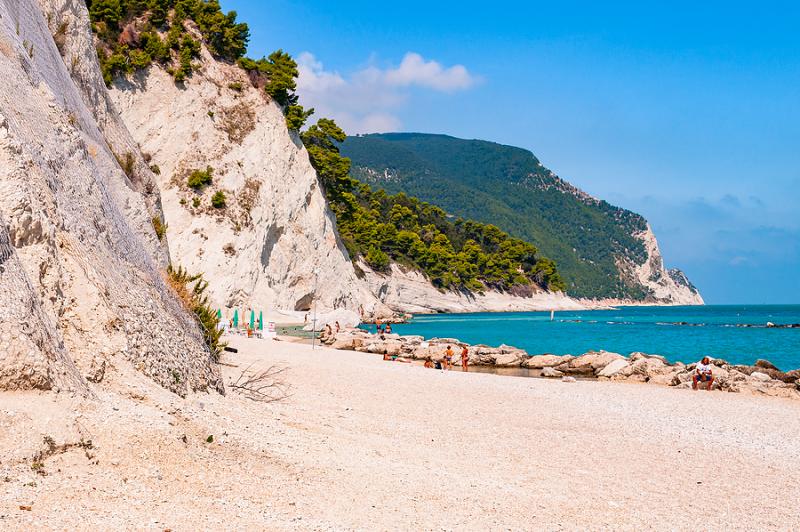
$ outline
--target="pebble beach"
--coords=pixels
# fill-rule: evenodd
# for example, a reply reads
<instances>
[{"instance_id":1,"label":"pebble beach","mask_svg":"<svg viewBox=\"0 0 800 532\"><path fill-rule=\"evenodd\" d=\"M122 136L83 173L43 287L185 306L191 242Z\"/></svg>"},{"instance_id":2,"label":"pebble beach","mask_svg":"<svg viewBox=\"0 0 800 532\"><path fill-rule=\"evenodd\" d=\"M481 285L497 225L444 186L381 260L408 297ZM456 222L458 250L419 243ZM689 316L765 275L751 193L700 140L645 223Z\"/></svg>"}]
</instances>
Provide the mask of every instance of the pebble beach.
<instances>
[{"instance_id":1,"label":"pebble beach","mask_svg":"<svg viewBox=\"0 0 800 532\"><path fill-rule=\"evenodd\" d=\"M698 529L786 530L800 528L800 479L794 466L800 459L800 402L788 399L595 381L572 382L433 370L418 365L383 361L379 355L309 346L301 343L232 337L237 353L226 353L221 367L228 385L243 372L276 365L283 368L289 396L276 403L253 402L229 387L226 396L210 393L180 398L158 387L120 361L98 387L96 400L42 393L2 392L0 396L0 528L11 530L111 528L169 530L256 528L295 530L420 529L433 530L628 529L681 530ZM59 444L91 438L92 449L74 447L45 458L40 472L32 469L32 456L42 448L44 435Z\"/></svg>"}]
</instances>

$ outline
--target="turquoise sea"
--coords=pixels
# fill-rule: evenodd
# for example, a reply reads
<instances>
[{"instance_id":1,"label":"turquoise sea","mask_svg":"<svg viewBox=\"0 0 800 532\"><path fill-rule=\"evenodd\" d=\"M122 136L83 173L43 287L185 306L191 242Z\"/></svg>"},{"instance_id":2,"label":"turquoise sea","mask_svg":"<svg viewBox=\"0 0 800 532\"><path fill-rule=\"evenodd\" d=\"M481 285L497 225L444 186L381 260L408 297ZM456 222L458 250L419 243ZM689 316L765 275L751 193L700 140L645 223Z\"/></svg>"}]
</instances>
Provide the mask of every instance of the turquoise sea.
<instances>
[{"instance_id":1,"label":"turquoise sea","mask_svg":"<svg viewBox=\"0 0 800 532\"><path fill-rule=\"evenodd\" d=\"M409 323L394 325L394 332L425 337L452 337L471 344L479 343L494 346L505 344L524 349L529 353L579 354L600 349L626 354L637 351L663 355L671 361L693 362L706 355L727 360L732 363L749 364L760 358L767 359L784 371L800 368L800 328L766 328L767 321L776 324L800 324L800 305L709 305L698 307L622 307L616 310L572 311L556 312L553 322L547 312L416 315ZM374 325L363 327L374 331Z\"/></svg>"}]
</instances>

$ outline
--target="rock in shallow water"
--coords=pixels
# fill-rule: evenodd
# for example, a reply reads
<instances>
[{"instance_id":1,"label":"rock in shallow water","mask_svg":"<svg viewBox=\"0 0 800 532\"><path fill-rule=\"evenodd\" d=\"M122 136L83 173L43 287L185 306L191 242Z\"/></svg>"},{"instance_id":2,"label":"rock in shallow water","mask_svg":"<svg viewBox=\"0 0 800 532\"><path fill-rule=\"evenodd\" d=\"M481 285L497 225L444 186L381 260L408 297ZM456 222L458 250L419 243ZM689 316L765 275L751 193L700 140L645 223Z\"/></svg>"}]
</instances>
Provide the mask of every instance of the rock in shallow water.
<instances>
[{"instance_id":1,"label":"rock in shallow water","mask_svg":"<svg viewBox=\"0 0 800 532\"><path fill-rule=\"evenodd\" d=\"M565 355L561 356L552 354L542 354L540 355L535 355L528 358L523 362L522 366L532 369L541 369L547 367L554 367L563 363L567 363L576 357L569 355Z\"/></svg>"},{"instance_id":2,"label":"rock in shallow water","mask_svg":"<svg viewBox=\"0 0 800 532\"><path fill-rule=\"evenodd\" d=\"M555 378L562 377L563 373L551 367L546 367L542 369L541 374L542 377Z\"/></svg>"},{"instance_id":3,"label":"rock in shallow water","mask_svg":"<svg viewBox=\"0 0 800 532\"><path fill-rule=\"evenodd\" d=\"M763 359L759 359L755 362L754 366L759 368L780 371L775 365L768 361Z\"/></svg>"},{"instance_id":4,"label":"rock in shallow water","mask_svg":"<svg viewBox=\"0 0 800 532\"><path fill-rule=\"evenodd\" d=\"M629 366L629 362L625 358L621 358L612 361L595 374L599 377L607 377L609 378L615 375Z\"/></svg>"}]
</instances>

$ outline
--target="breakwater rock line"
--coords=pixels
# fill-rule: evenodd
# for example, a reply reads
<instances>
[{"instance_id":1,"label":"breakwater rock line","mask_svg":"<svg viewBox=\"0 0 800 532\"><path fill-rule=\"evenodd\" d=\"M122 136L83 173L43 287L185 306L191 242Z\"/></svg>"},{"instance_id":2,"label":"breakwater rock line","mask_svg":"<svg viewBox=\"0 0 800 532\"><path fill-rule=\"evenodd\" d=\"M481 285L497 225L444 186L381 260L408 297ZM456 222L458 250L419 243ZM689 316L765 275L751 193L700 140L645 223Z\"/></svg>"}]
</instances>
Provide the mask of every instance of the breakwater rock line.
<instances>
[{"instance_id":1,"label":"breakwater rock line","mask_svg":"<svg viewBox=\"0 0 800 532\"><path fill-rule=\"evenodd\" d=\"M470 345L453 338L435 338L426 340L421 336L402 336L398 334L374 334L359 328L349 328L333 334L321 333L320 342L333 348L379 354L386 353L412 360L442 361L448 345L453 346L455 363L460 363L460 349L466 346L468 350L468 364L472 366L486 366L502 368L524 368L532 370L532 375L553 378L583 378L656 384L690 389L696 364L670 363L663 356L636 352L628 356L606 351L591 351L577 356L569 355L541 354L531 355L521 349L505 345L494 347L483 345ZM766 360L759 360L753 365L733 365L722 359L712 359L714 379L712 390L747 393L800 399L800 370L783 372Z\"/></svg>"}]
</instances>

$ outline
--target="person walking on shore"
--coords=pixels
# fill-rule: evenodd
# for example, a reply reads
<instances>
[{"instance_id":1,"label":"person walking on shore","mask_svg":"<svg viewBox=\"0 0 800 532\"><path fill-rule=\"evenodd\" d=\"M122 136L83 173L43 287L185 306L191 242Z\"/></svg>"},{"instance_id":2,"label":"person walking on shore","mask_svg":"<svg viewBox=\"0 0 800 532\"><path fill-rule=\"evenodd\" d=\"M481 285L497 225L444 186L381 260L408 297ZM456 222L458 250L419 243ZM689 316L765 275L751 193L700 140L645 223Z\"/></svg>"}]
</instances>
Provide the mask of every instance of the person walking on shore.
<instances>
[{"instance_id":1,"label":"person walking on shore","mask_svg":"<svg viewBox=\"0 0 800 532\"><path fill-rule=\"evenodd\" d=\"M712 371L712 368L709 357L705 356L701 361L697 363L694 374L692 377L692 387L694 390L698 390L698 383L703 382L707 383L706 387L707 391L711 391L712 386L714 379Z\"/></svg>"},{"instance_id":2,"label":"person walking on shore","mask_svg":"<svg viewBox=\"0 0 800 532\"><path fill-rule=\"evenodd\" d=\"M468 363L469 355L467 346L466 345L462 347L461 356L462 370L465 372L469 371L468 370Z\"/></svg>"}]
</instances>

